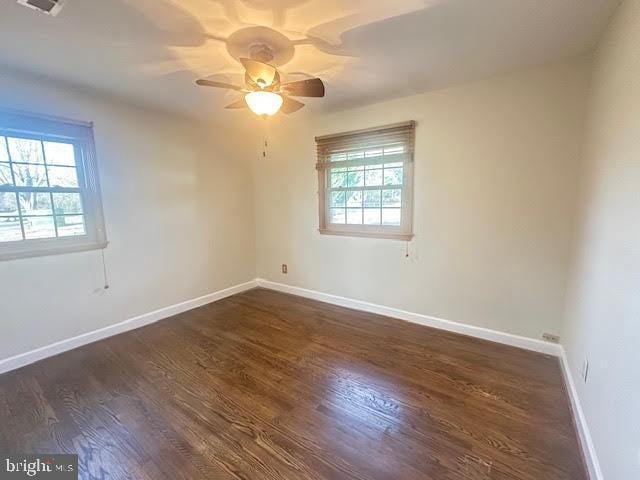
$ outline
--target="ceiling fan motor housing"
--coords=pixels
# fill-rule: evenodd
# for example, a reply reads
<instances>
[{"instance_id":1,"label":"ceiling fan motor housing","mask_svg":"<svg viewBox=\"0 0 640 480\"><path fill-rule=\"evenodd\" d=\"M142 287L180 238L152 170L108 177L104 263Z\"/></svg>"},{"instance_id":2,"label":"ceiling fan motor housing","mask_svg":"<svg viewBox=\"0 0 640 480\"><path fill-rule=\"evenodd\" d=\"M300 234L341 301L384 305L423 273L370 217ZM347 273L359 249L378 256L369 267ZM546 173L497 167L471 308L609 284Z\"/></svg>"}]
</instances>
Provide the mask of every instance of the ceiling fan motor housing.
<instances>
[{"instance_id":1,"label":"ceiling fan motor housing","mask_svg":"<svg viewBox=\"0 0 640 480\"><path fill-rule=\"evenodd\" d=\"M269 64L274 58L274 52L272 48L268 45L263 43L256 43L249 46L249 58L260 62Z\"/></svg>"}]
</instances>

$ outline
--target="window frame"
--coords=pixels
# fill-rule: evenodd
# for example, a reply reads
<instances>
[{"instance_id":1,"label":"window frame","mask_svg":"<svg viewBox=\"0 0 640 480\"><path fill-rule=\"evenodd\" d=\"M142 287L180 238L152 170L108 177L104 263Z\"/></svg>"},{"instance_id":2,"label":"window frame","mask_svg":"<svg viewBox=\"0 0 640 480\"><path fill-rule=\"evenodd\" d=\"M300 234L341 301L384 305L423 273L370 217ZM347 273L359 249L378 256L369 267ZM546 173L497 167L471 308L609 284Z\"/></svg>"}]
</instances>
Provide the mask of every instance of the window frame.
<instances>
[{"instance_id":1,"label":"window frame","mask_svg":"<svg viewBox=\"0 0 640 480\"><path fill-rule=\"evenodd\" d=\"M15 185L9 186L0 186L0 192L8 192L31 191L43 193L79 193L82 200L85 234L65 237L56 237L37 239L25 239L0 243L0 261L40 256L44 256L106 248L107 243L93 131L93 123L0 108L0 137L29 139L44 142L55 142L73 144L78 187L27 187ZM6 141L7 154L10 158L9 145ZM55 210L51 212L56 223ZM18 212L21 218L20 208L18 204Z\"/></svg>"},{"instance_id":2,"label":"window frame","mask_svg":"<svg viewBox=\"0 0 640 480\"><path fill-rule=\"evenodd\" d=\"M385 239L409 241L413 238L413 215L414 163L413 154L415 139L415 121L405 122L360 130L316 137L316 142L318 146L318 162L316 167L318 171L319 221L319 233L326 235L333 235ZM325 159L332 153L320 152L322 142L329 141L342 137L361 138L363 143L367 143L367 139L372 136L397 129L405 129L410 132L410 139L404 145L408 151L401 155L403 166L403 182L401 186L395 185L385 186L383 181L381 186L365 187L345 187L339 191L363 191L370 190L401 189L401 220L400 225L337 224L329 222L331 191L329 178L332 169L358 164L369 165L368 161L350 160L332 162ZM391 159L380 162L381 168L384 163L399 163ZM383 146L371 143L366 149L372 149Z\"/></svg>"}]
</instances>

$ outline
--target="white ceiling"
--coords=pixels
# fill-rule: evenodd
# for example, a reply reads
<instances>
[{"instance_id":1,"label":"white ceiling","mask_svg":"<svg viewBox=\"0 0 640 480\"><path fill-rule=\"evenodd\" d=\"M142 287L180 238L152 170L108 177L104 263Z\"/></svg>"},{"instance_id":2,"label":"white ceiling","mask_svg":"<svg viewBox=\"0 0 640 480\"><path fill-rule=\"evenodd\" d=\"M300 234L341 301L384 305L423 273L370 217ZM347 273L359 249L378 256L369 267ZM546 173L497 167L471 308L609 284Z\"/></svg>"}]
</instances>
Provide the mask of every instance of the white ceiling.
<instances>
[{"instance_id":1,"label":"white ceiling","mask_svg":"<svg viewBox=\"0 0 640 480\"><path fill-rule=\"evenodd\" d=\"M137 102L192 115L220 114L221 107L237 98L238 93L195 87L194 80L202 76L239 81L240 66L231 54L237 39L248 42L238 30L257 25L280 31L279 62L292 58L279 67L289 81L313 74L325 80L328 97L308 101L312 109L337 109L439 88L590 51L619 0L106 0L70 0L58 17L53 18L22 7L13 0L4 0L0 6L0 65L106 91Z\"/></svg>"}]
</instances>

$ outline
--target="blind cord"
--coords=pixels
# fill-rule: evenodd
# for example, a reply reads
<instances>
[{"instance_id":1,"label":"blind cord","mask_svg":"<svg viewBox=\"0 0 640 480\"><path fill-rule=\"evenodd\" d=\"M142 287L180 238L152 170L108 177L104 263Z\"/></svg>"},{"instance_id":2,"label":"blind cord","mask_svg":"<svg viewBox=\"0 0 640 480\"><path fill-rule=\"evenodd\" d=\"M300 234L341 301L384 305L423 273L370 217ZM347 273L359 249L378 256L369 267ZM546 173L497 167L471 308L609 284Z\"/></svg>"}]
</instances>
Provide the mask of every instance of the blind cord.
<instances>
[{"instance_id":1,"label":"blind cord","mask_svg":"<svg viewBox=\"0 0 640 480\"><path fill-rule=\"evenodd\" d=\"M104 285L104 289L106 290L110 288L108 277L108 274L106 264L104 249L101 249L101 254L103 270Z\"/></svg>"},{"instance_id":2,"label":"blind cord","mask_svg":"<svg viewBox=\"0 0 640 480\"><path fill-rule=\"evenodd\" d=\"M406 247L405 258L409 258L409 241L406 242Z\"/></svg>"},{"instance_id":3,"label":"blind cord","mask_svg":"<svg viewBox=\"0 0 640 480\"><path fill-rule=\"evenodd\" d=\"M262 124L262 128L264 139L262 143L262 158L265 159L269 156L269 150L268 152L269 144L268 140L269 138L269 122L268 122L266 117L264 117L263 120Z\"/></svg>"}]
</instances>

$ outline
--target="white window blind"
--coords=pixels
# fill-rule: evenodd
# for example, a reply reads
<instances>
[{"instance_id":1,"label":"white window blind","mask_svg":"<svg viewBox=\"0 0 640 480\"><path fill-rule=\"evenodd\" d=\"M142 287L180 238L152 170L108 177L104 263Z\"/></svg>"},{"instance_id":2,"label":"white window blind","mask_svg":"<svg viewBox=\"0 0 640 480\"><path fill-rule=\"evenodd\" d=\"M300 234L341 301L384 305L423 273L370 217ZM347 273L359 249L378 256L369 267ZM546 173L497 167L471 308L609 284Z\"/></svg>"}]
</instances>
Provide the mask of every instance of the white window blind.
<instances>
[{"instance_id":1,"label":"white window blind","mask_svg":"<svg viewBox=\"0 0 640 480\"><path fill-rule=\"evenodd\" d=\"M92 124L64 119L10 111L0 110L0 260L100 248L106 247L106 241L95 156Z\"/></svg>"},{"instance_id":2,"label":"white window blind","mask_svg":"<svg viewBox=\"0 0 640 480\"><path fill-rule=\"evenodd\" d=\"M413 170L415 133L415 121L351 132L317 137L317 168L319 173L320 213L320 232L326 234L380 237L406 240L412 237Z\"/></svg>"}]
</instances>

